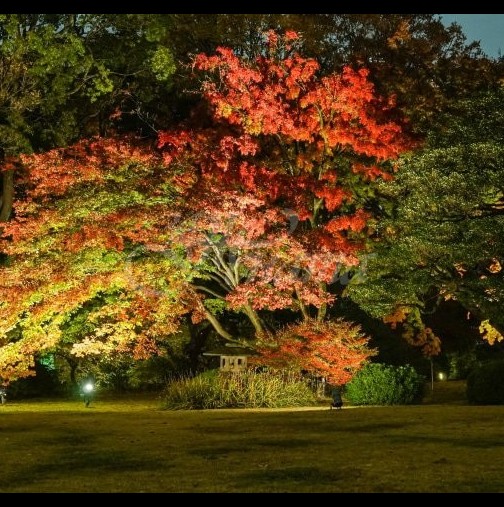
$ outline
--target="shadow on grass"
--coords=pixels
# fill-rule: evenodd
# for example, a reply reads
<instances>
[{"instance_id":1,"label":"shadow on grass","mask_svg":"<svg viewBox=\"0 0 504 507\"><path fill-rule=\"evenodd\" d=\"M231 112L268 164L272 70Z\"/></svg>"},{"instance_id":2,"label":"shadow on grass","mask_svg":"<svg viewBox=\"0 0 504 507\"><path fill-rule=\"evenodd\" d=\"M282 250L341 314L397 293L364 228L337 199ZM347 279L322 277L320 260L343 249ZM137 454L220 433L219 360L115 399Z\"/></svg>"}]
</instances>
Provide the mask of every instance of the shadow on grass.
<instances>
[{"instance_id":1,"label":"shadow on grass","mask_svg":"<svg viewBox=\"0 0 504 507\"><path fill-rule=\"evenodd\" d=\"M78 474L90 481L94 481L101 476L112 473L122 473L135 472L139 470L155 472L159 469L159 460L155 459L148 460L122 452L110 452L105 449L97 451L88 450L85 445L78 444L73 450L71 454L67 452L61 455L51 455L51 463L43 462L19 467L15 474L0 476L0 489L7 488L20 488L42 482L46 479L56 476L67 470L71 470L71 474ZM166 463L162 466L165 470L172 467Z\"/></svg>"}]
</instances>

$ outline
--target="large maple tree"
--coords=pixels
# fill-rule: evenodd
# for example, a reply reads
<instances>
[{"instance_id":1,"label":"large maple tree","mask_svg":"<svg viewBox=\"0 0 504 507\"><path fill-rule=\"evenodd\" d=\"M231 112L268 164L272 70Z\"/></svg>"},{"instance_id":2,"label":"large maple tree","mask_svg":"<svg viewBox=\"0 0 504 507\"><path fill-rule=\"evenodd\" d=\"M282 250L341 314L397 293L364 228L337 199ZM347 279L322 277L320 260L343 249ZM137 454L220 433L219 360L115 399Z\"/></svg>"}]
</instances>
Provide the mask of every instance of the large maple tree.
<instances>
[{"instance_id":1,"label":"large maple tree","mask_svg":"<svg viewBox=\"0 0 504 507\"><path fill-rule=\"evenodd\" d=\"M186 200L190 217L183 244L191 249L194 260L202 261L202 272L208 276L198 287L208 308L241 311L251 320L255 337L278 332L279 326L264 318L272 311L287 308L304 321L322 323L335 296L330 287L339 274L358 262L357 257L369 234L374 180L391 180L397 156L412 147L412 142L403 135L401 125L393 120L393 101L377 97L364 69L356 71L346 67L342 73L320 77L318 64L314 59L304 58L297 52L299 41L296 33L287 31L284 37L269 31L264 52L253 60L238 58L230 49L220 48L214 56L200 55L193 62L193 69L204 72L202 86L213 120L209 127L161 133L160 143L169 164L195 171L197 182ZM211 316L220 335L229 340L234 338L217 320L214 311Z\"/></svg>"},{"instance_id":2,"label":"large maple tree","mask_svg":"<svg viewBox=\"0 0 504 507\"><path fill-rule=\"evenodd\" d=\"M320 77L317 61L300 55L301 40L295 32L266 34L262 53L252 58L239 58L229 49L219 48L214 56L198 55L193 62L194 71L202 76L203 105L184 126L160 133L156 148L131 140L105 139L79 143L71 148L22 158L14 220L5 228L1 247L11 260L2 270L1 332L0 365L4 379L29 374L34 355L62 346L64 324L78 312L87 311L89 327L69 345L75 355L129 353L141 357L159 351L157 344L177 331L181 317L190 313L195 323L207 318L221 337L229 342L255 339L276 341L280 351L286 334L323 343L327 365L344 356L340 334L324 323L335 296L331 288L339 274L358 262L358 253L372 233L372 206L374 181L391 179L398 156L413 145L404 135L392 99L378 98L365 70L344 69L341 73ZM346 369L353 372L374 353L357 332L350 332L348 346L360 349ZM252 327L243 335L227 328L221 316L232 312L247 317ZM292 320L304 323L284 331L274 317L278 309L290 309ZM306 346L303 353L316 357L317 346Z\"/></svg>"}]
</instances>

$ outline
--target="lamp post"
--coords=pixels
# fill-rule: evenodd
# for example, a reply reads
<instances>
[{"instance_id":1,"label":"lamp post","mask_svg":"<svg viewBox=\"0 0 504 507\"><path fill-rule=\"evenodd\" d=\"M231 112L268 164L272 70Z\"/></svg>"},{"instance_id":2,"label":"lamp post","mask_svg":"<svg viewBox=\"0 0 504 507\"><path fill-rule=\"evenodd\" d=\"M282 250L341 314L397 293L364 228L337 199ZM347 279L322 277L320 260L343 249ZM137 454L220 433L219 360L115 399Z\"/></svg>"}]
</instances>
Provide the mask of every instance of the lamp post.
<instances>
[{"instance_id":1,"label":"lamp post","mask_svg":"<svg viewBox=\"0 0 504 507\"><path fill-rule=\"evenodd\" d=\"M431 391L435 390L434 389L434 367L432 357L430 358L431 374Z\"/></svg>"},{"instance_id":2,"label":"lamp post","mask_svg":"<svg viewBox=\"0 0 504 507\"><path fill-rule=\"evenodd\" d=\"M83 389L84 402L86 407L89 407L90 401L91 403L92 394L94 390L94 384L89 381L84 384L82 389Z\"/></svg>"}]
</instances>

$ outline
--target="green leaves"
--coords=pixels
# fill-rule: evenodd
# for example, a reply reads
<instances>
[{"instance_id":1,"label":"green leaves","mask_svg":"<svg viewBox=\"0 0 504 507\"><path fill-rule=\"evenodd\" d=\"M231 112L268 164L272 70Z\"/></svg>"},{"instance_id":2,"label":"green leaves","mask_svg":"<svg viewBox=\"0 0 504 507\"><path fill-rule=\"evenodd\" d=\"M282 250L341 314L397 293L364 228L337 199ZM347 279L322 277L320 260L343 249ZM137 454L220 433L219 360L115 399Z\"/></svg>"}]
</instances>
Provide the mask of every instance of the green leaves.
<instances>
[{"instance_id":1,"label":"green leaves","mask_svg":"<svg viewBox=\"0 0 504 507\"><path fill-rule=\"evenodd\" d=\"M504 284L500 267L504 250L504 213L502 199L504 187L504 124L502 112L504 104L504 92L500 90L459 104L453 113L442 116L429 137L430 146L403 159L394 182L381 185L382 193L393 205L387 219L381 223L379 241L375 249L377 256L368 264L367 279L363 285L349 285L347 292L351 297L374 315L384 315L398 305L412 305L425 311L432 311L442 299L456 299L480 319L489 319L496 328L503 330L504 321L498 307L504 300Z\"/></svg>"},{"instance_id":2,"label":"green leaves","mask_svg":"<svg viewBox=\"0 0 504 507\"><path fill-rule=\"evenodd\" d=\"M164 82L168 81L170 77L175 73L176 67L173 56L171 52L168 48L164 47L158 47L153 54L151 58L151 67L157 80Z\"/></svg>"}]
</instances>

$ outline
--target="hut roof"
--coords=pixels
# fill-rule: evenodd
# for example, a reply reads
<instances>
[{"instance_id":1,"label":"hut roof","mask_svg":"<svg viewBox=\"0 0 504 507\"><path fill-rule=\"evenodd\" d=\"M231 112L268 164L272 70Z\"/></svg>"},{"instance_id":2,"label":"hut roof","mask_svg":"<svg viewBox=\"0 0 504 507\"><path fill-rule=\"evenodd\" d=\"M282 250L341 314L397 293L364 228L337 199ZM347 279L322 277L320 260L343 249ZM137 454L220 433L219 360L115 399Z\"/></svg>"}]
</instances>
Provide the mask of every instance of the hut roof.
<instances>
[{"instance_id":1,"label":"hut roof","mask_svg":"<svg viewBox=\"0 0 504 507\"><path fill-rule=\"evenodd\" d=\"M256 351L250 347L245 346L236 344L226 344L222 346L203 353L204 356L246 356L257 355Z\"/></svg>"}]
</instances>

